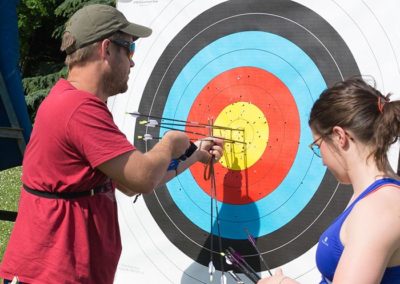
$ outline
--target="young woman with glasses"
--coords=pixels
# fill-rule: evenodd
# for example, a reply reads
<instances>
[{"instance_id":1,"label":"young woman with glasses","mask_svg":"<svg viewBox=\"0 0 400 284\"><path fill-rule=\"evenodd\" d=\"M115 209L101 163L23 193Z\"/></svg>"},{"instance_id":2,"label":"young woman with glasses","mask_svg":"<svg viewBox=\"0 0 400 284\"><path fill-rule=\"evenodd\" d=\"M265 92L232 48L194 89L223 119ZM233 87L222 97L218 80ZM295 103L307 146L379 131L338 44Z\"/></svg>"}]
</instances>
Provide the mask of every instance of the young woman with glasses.
<instances>
[{"instance_id":1,"label":"young woman with glasses","mask_svg":"<svg viewBox=\"0 0 400 284\"><path fill-rule=\"evenodd\" d=\"M353 78L336 84L323 92L312 108L309 123L315 140L309 146L341 183L352 185L353 194L348 206L345 210L320 237L316 255L317 266L322 275L321 283L364 283L400 283L400 179L389 165L387 154L389 146L396 142L400 134L400 101L390 101L389 96L384 96L377 90L359 78ZM279 268L274 276L260 280L258 284L269 284L278 283L282 284L299 283L284 275Z\"/></svg>"}]
</instances>

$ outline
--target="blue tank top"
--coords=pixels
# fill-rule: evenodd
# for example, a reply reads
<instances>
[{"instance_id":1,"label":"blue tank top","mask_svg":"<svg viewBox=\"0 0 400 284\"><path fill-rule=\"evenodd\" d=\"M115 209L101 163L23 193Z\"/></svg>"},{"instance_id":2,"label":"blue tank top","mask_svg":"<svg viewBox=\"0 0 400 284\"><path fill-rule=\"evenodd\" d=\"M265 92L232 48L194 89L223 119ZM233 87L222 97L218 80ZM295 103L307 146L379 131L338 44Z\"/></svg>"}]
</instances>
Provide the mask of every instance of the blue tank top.
<instances>
[{"instance_id":1,"label":"blue tank top","mask_svg":"<svg viewBox=\"0 0 400 284\"><path fill-rule=\"evenodd\" d=\"M359 201L370 193L382 186L388 184L392 184L400 186L400 182L390 178L385 178L376 181L372 184L363 192L358 197L351 205L347 207L345 211L340 215L336 219L320 237L316 253L316 263L318 268L322 275L322 280L320 284L330 283L333 279L334 274L340 258L343 251L344 247L340 240L340 230L343 223L355 205ZM381 284L400 284L400 266L386 268L382 279Z\"/></svg>"}]
</instances>

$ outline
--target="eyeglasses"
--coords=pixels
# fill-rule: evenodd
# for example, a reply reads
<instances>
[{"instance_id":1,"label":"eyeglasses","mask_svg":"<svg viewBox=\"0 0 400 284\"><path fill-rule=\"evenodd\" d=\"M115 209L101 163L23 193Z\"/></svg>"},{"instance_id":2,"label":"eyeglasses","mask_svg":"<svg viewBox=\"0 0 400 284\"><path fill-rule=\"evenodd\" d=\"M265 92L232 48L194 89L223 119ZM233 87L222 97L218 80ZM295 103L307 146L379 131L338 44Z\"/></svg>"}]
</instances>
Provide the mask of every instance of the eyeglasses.
<instances>
[{"instance_id":1,"label":"eyeglasses","mask_svg":"<svg viewBox=\"0 0 400 284\"><path fill-rule=\"evenodd\" d=\"M135 51L135 42L133 41L131 42L120 39L110 39L111 42L117 45L126 49L127 49L129 56L129 58L132 58Z\"/></svg>"},{"instance_id":2,"label":"eyeglasses","mask_svg":"<svg viewBox=\"0 0 400 284\"><path fill-rule=\"evenodd\" d=\"M323 136L321 136L318 138L309 145L309 147L313 152L316 156L321 157L320 147L323 141ZM319 141L320 141L322 142L318 144Z\"/></svg>"},{"instance_id":3,"label":"eyeglasses","mask_svg":"<svg viewBox=\"0 0 400 284\"><path fill-rule=\"evenodd\" d=\"M328 136L330 134L325 134L323 135L322 135L310 144L309 147L313 152L315 155L321 158L321 153L320 149L321 145L324 140L322 140L323 138ZM351 141L355 142L355 139L351 136L349 134L346 130L345 132L345 134ZM319 144L317 143L320 141L321 141Z\"/></svg>"}]
</instances>

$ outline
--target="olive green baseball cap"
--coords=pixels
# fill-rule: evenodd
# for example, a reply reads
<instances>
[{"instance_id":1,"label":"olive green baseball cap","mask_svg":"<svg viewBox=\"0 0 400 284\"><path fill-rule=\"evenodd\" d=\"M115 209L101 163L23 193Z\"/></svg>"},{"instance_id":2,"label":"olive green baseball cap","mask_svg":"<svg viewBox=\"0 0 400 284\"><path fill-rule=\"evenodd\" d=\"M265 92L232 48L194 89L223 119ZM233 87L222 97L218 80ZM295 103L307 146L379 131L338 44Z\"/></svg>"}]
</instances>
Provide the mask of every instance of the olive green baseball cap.
<instances>
[{"instance_id":1,"label":"olive green baseball cap","mask_svg":"<svg viewBox=\"0 0 400 284\"><path fill-rule=\"evenodd\" d=\"M141 37L148 37L153 31L149 28L144 26L129 22L121 12L112 6L99 4L94 4L85 6L73 14L73 15L65 25L65 32L69 32L74 37L75 41L72 45L67 47L65 50L68 55L74 52L78 49L106 38L118 31L120 31L138 38Z\"/></svg>"}]
</instances>

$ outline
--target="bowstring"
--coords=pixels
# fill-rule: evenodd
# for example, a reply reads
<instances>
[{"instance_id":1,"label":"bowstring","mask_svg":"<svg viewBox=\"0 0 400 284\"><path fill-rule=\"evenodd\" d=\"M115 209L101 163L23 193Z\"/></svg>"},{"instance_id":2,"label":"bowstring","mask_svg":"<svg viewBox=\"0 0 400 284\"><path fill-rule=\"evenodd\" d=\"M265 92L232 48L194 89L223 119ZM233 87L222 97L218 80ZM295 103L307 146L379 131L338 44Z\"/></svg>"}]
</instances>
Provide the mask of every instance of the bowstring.
<instances>
[{"instance_id":1,"label":"bowstring","mask_svg":"<svg viewBox=\"0 0 400 284\"><path fill-rule=\"evenodd\" d=\"M215 204L216 219L218 239L219 252L222 252L222 239L221 234L219 214L217 198L216 183L215 173L214 166L214 156L212 155L206 165L204 173L204 180L210 180L210 192L211 190L210 199L210 217L211 215L210 224L211 239L210 242L210 262L213 263L213 254L214 250L213 246L214 242L213 225L214 214L213 213L214 202ZM220 257L221 273L222 274L221 279L224 275L224 257L219 253ZM209 129L209 134L212 138L213 134L213 130L212 126L213 122L210 118L208 122L210 126Z\"/></svg>"}]
</instances>

